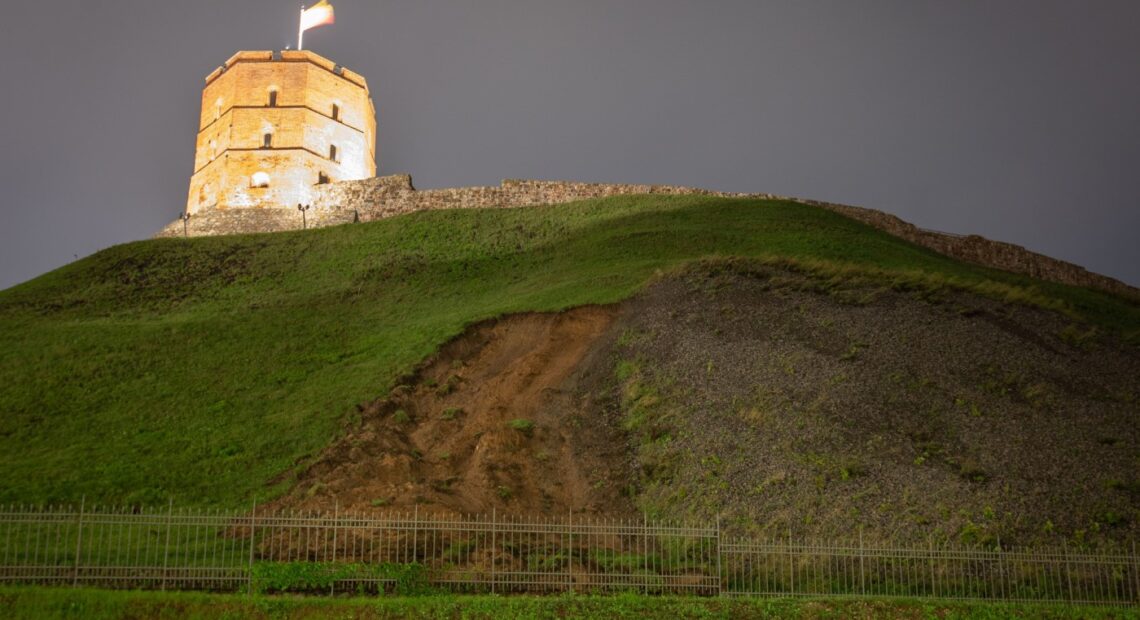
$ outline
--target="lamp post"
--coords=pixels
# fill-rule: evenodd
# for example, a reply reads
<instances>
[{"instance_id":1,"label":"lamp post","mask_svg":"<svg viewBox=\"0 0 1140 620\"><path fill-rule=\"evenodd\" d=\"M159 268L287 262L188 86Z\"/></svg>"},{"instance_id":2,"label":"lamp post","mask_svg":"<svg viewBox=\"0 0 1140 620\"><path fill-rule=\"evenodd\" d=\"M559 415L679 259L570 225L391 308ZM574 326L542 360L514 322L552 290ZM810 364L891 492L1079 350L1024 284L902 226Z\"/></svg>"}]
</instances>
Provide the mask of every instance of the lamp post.
<instances>
[{"instance_id":1,"label":"lamp post","mask_svg":"<svg viewBox=\"0 0 1140 620\"><path fill-rule=\"evenodd\" d=\"M188 222L191 217L189 213L184 211L179 214L179 219L183 222L184 230L184 237L188 237Z\"/></svg>"},{"instance_id":2,"label":"lamp post","mask_svg":"<svg viewBox=\"0 0 1140 620\"><path fill-rule=\"evenodd\" d=\"M307 229L307 218L306 213L311 207L311 205L304 205L298 204L297 207L299 211L301 211L303 219L303 229Z\"/></svg>"}]
</instances>

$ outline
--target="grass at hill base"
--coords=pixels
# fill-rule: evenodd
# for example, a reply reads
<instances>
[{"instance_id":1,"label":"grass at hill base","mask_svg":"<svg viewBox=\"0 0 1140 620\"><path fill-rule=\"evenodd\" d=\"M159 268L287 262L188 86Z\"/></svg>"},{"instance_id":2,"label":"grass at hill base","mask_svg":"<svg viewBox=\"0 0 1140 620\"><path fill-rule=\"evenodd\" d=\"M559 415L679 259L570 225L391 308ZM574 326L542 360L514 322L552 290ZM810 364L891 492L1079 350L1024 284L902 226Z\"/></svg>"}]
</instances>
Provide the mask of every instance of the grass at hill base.
<instances>
[{"instance_id":1,"label":"grass at hill base","mask_svg":"<svg viewBox=\"0 0 1140 620\"><path fill-rule=\"evenodd\" d=\"M414 618L434 619L449 618L504 620L523 619L594 618L607 620L648 618L741 619L755 618L828 619L898 618L951 620L1013 618L1054 619L1084 619L1137 618L1136 609L1107 608L1021 603L998 603L871 599L649 597L630 594L607 596L575 595L542 596L442 595L422 597L329 598L280 597L173 592L8 587L0 588L0 612L6 619L74 619L94 620L131 618L246 619L334 618L357 619Z\"/></svg>"},{"instance_id":2,"label":"grass at hill base","mask_svg":"<svg viewBox=\"0 0 1140 620\"><path fill-rule=\"evenodd\" d=\"M617 302L635 293L650 280L698 260L755 259L787 263L817 275L820 281L866 278L904 289L966 288L1005 300L1060 310L1074 318L1082 333L1140 334L1140 307L1110 295L962 264L822 209L789 202L699 197L634 196L534 208L423 212L367 224L274 234L144 241L113 247L0 294L0 503L100 503L240 507L276 495L292 481L286 473L316 454L354 421L355 405L386 395L398 378L471 323L503 314Z\"/></svg>"}]
</instances>

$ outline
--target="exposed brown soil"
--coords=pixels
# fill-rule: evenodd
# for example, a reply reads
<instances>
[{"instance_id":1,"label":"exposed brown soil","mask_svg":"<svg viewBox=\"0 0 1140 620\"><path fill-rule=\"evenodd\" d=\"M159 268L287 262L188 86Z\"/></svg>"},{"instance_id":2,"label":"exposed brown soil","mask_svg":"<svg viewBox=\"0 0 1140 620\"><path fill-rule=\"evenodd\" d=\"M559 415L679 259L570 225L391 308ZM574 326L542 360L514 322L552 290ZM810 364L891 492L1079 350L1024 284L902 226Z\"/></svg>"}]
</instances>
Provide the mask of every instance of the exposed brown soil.
<instances>
[{"instance_id":1,"label":"exposed brown soil","mask_svg":"<svg viewBox=\"0 0 1140 620\"><path fill-rule=\"evenodd\" d=\"M1140 530L1140 350L1059 314L947 290L896 290L881 283L824 281L786 268L720 261L662 280L619 306L581 308L557 314L525 314L479 324L446 346L388 398L363 407L362 420L304 471L278 507L361 510L380 507L426 511L562 514L568 512L720 520L730 533L881 539L907 541L1046 544L1125 541ZM512 419L533 423L512 428Z\"/></svg>"},{"instance_id":2,"label":"exposed brown soil","mask_svg":"<svg viewBox=\"0 0 1140 620\"><path fill-rule=\"evenodd\" d=\"M569 511L613 514L633 511L624 495L627 447L623 436L589 418L600 378L589 369L599 366L588 358L605 348L595 346L616 317L617 308L593 306L552 314L522 314L480 324L442 348L438 355L384 399L363 407L361 424L325 452L301 474L292 492L274 504L278 507L329 510L334 502L346 511L380 507L454 513L484 513L496 509L513 513L565 514Z\"/></svg>"}]
</instances>

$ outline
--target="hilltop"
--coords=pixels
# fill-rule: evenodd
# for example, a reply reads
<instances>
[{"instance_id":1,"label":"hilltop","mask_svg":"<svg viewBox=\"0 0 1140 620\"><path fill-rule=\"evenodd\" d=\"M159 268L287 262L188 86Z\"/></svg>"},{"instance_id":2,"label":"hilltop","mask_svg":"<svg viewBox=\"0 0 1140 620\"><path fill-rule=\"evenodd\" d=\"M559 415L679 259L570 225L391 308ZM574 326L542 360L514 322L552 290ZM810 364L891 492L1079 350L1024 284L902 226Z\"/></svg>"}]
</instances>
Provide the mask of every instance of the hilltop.
<instances>
[{"instance_id":1,"label":"hilltop","mask_svg":"<svg viewBox=\"0 0 1140 620\"><path fill-rule=\"evenodd\" d=\"M789 201L698 196L628 196L549 207L423 212L365 224L265 235L155 240L117 246L0 294L0 409L0 501L163 503L241 506L282 496L284 505L331 497L320 473L330 471L329 450L364 433L411 423L401 431L380 433L386 442L433 431L408 408L406 423L395 418L402 398L460 398L471 384L437 395L452 375L425 376L451 347L495 325L481 322L519 313L551 313L587 305L607 307L580 359L566 367L567 395L595 394L588 407L565 401L578 415L599 411L611 441L581 472L608 471L596 502L589 488L560 500L677 516L769 514L779 505L796 512L739 527L805 527L803 513L817 514L833 528L837 515L820 509L822 498L841 498L841 510L880 515L866 522L886 535L907 519L910 536L930 523L955 537L971 525L984 538L1006 509L1044 493L1053 504L1096 491L1099 503L1073 517L1119 532L1135 523L1136 403L1135 367L1140 307L1119 296L960 263L824 209ZM877 508L912 487L891 487L903 474L898 463L919 461L920 479L932 491L947 490L944 505L916 515ZM1096 464L1070 478L1041 475L1033 488L1017 487L1042 461L1031 458L1005 470L996 462L1017 436L1021 455L1067 450L1058 471ZM469 509L496 503L524 511L543 510L541 489L523 506L517 479L471 493ZM999 526L1020 534L1052 528L1069 537L1090 525L1043 513ZM536 413L501 436L542 438L561 422ZM913 343L932 336L963 343L962 351L921 353ZM735 346L769 332L800 335L751 350ZM1073 386L1038 381L1039 370L1066 366ZM691 441L671 465L669 451L651 447L665 436ZM440 493L434 471L410 495ZM660 408L663 422L648 424L637 408ZM883 339L904 322L910 341ZM1020 363L1014 353L1029 342L1035 359ZM408 458L440 457L401 443ZM709 333L696 339L679 327L698 324ZM1077 439L1057 445L1067 419ZM1002 348L990 360L979 342ZM466 425L478 411L451 414ZM800 415L793 426L769 415ZM541 459L519 471L543 472ZM1042 427L1034 412L1057 422ZM441 437L449 426L434 420Z\"/></svg>"}]
</instances>

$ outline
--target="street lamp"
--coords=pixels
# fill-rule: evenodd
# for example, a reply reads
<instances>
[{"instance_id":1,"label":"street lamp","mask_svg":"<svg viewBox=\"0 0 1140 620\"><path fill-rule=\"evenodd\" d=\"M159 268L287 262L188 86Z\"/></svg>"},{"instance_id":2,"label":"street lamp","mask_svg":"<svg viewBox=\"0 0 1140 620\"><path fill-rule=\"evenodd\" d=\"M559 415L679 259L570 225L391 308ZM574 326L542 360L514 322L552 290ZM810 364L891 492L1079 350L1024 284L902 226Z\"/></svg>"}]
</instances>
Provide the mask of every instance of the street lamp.
<instances>
[{"instance_id":1,"label":"street lamp","mask_svg":"<svg viewBox=\"0 0 1140 620\"><path fill-rule=\"evenodd\" d=\"M184 211L179 214L179 219L183 222L184 228L184 237L188 237L188 222L191 217L189 213Z\"/></svg>"},{"instance_id":2,"label":"street lamp","mask_svg":"<svg viewBox=\"0 0 1140 620\"><path fill-rule=\"evenodd\" d=\"M307 230L307 218L306 213L311 207L311 205L304 205L298 204L297 207L299 211L301 211L303 218L303 228Z\"/></svg>"}]
</instances>

